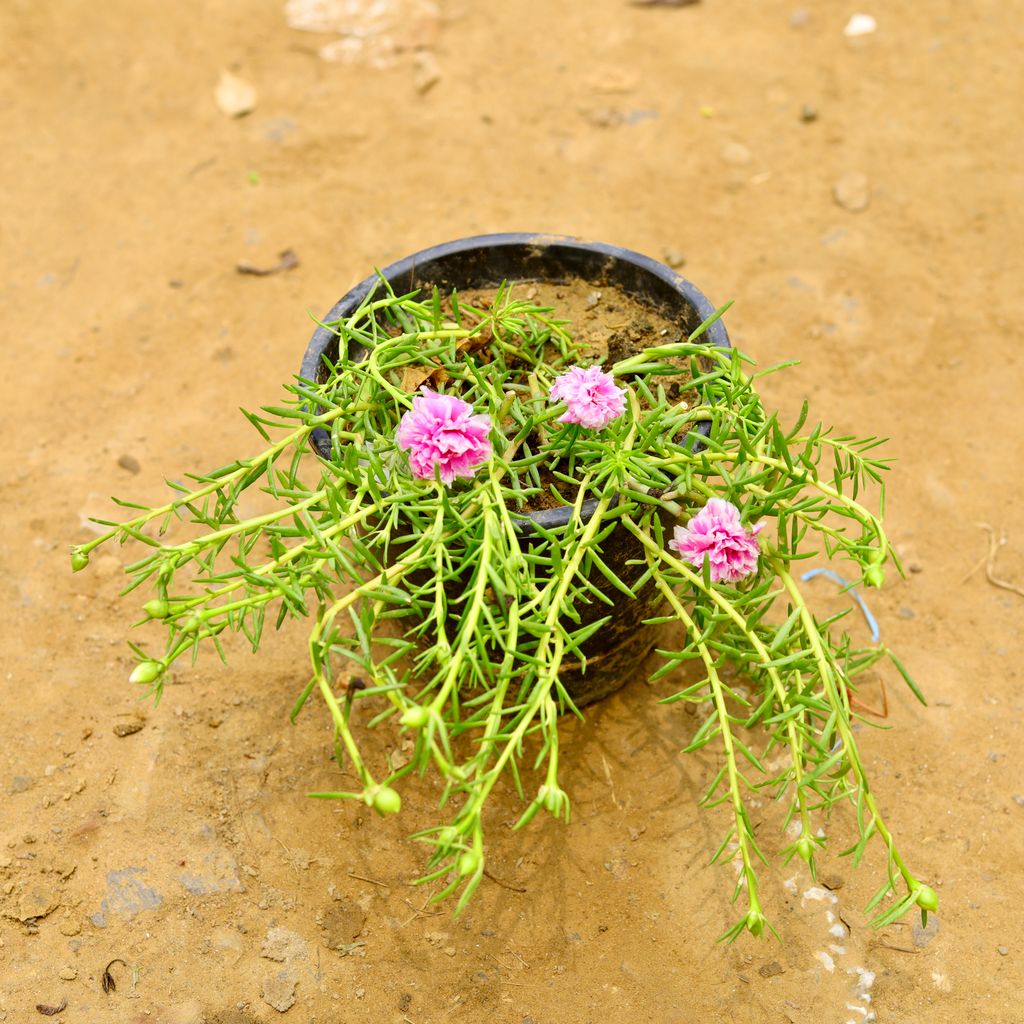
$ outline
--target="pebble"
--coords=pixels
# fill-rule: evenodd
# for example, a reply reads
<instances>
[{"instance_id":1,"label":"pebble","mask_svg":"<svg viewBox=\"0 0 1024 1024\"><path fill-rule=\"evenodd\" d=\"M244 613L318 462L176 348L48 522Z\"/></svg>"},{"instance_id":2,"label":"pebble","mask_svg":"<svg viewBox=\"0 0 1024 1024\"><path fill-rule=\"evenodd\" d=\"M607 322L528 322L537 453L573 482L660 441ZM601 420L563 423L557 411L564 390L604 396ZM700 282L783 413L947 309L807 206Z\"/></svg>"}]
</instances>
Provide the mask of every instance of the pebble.
<instances>
[{"instance_id":1,"label":"pebble","mask_svg":"<svg viewBox=\"0 0 1024 1024\"><path fill-rule=\"evenodd\" d=\"M18 920L25 922L41 918L46 916L56 909L60 901L54 893L46 889L36 888L23 895L19 903L19 908L17 916Z\"/></svg>"},{"instance_id":2,"label":"pebble","mask_svg":"<svg viewBox=\"0 0 1024 1024\"><path fill-rule=\"evenodd\" d=\"M134 722L118 723L113 728L113 732L115 736L122 738L132 735L139 732L144 728L144 724L135 720Z\"/></svg>"},{"instance_id":3,"label":"pebble","mask_svg":"<svg viewBox=\"0 0 1024 1024\"><path fill-rule=\"evenodd\" d=\"M848 38L854 38L874 33L877 28L877 22L871 15L860 13L852 15L842 33Z\"/></svg>"},{"instance_id":4,"label":"pebble","mask_svg":"<svg viewBox=\"0 0 1024 1024\"><path fill-rule=\"evenodd\" d=\"M602 297L602 293L599 291L591 291L585 301L584 306L585 310L592 310L598 305Z\"/></svg>"},{"instance_id":5,"label":"pebble","mask_svg":"<svg viewBox=\"0 0 1024 1024\"><path fill-rule=\"evenodd\" d=\"M670 247L666 247L663 251L663 257L666 264L673 268L679 268L685 265L686 259L683 253L677 249Z\"/></svg>"},{"instance_id":6,"label":"pebble","mask_svg":"<svg viewBox=\"0 0 1024 1024\"><path fill-rule=\"evenodd\" d=\"M240 117L250 112L255 107L257 100L257 94L255 89L250 83L226 70L221 72L219 83L215 90L215 100L222 113L229 117Z\"/></svg>"},{"instance_id":7,"label":"pebble","mask_svg":"<svg viewBox=\"0 0 1024 1024\"><path fill-rule=\"evenodd\" d=\"M426 93L441 80L441 74L439 66L433 54L427 50L421 50L416 55L414 65L414 84L417 92L422 95Z\"/></svg>"},{"instance_id":8,"label":"pebble","mask_svg":"<svg viewBox=\"0 0 1024 1024\"><path fill-rule=\"evenodd\" d=\"M832 191L836 203L843 208L852 212L861 212L867 209L870 203L870 190L867 176L860 172L849 172L841 177L833 184Z\"/></svg>"},{"instance_id":9,"label":"pebble","mask_svg":"<svg viewBox=\"0 0 1024 1024\"><path fill-rule=\"evenodd\" d=\"M897 613L900 618L910 620L915 618L915 613L910 607L899 607Z\"/></svg>"},{"instance_id":10,"label":"pebble","mask_svg":"<svg viewBox=\"0 0 1024 1024\"><path fill-rule=\"evenodd\" d=\"M64 965L59 972L59 976L62 980L71 981L75 980L77 978L78 974L77 970L73 967L69 965Z\"/></svg>"},{"instance_id":11,"label":"pebble","mask_svg":"<svg viewBox=\"0 0 1024 1024\"><path fill-rule=\"evenodd\" d=\"M810 13L807 9L799 8L792 12L789 18L789 23L792 28L802 28L808 24L810 20Z\"/></svg>"},{"instance_id":12,"label":"pebble","mask_svg":"<svg viewBox=\"0 0 1024 1024\"><path fill-rule=\"evenodd\" d=\"M1007 946L999 945L997 949L998 954L1002 956L1006 956L1009 954L1009 950Z\"/></svg>"},{"instance_id":13,"label":"pebble","mask_svg":"<svg viewBox=\"0 0 1024 1024\"><path fill-rule=\"evenodd\" d=\"M284 970L268 975L263 979L261 994L262 1000L279 1012L284 1013L294 1005L297 980L288 970Z\"/></svg>"},{"instance_id":14,"label":"pebble","mask_svg":"<svg viewBox=\"0 0 1024 1024\"><path fill-rule=\"evenodd\" d=\"M268 930L261 951L261 957L280 962L303 959L307 958L307 945L303 938L295 932L279 927Z\"/></svg>"},{"instance_id":15,"label":"pebble","mask_svg":"<svg viewBox=\"0 0 1024 1024\"><path fill-rule=\"evenodd\" d=\"M1020 807L1024 807L1024 795L1019 794L1015 794L1013 797L1014 802Z\"/></svg>"},{"instance_id":16,"label":"pebble","mask_svg":"<svg viewBox=\"0 0 1024 1024\"><path fill-rule=\"evenodd\" d=\"M761 967L758 972L763 978L770 978L785 973L785 969L778 961L774 961Z\"/></svg>"},{"instance_id":17,"label":"pebble","mask_svg":"<svg viewBox=\"0 0 1024 1024\"><path fill-rule=\"evenodd\" d=\"M803 123L810 123L816 121L818 117L818 111L812 104L803 104L800 113L800 118Z\"/></svg>"},{"instance_id":18,"label":"pebble","mask_svg":"<svg viewBox=\"0 0 1024 1024\"><path fill-rule=\"evenodd\" d=\"M830 874L822 876L821 883L824 887L831 891L839 890L844 886L844 879L839 874Z\"/></svg>"},{"instance_id":19,"label":"pebble","mask_svg":"<svg viewBox=\"0 0 1024 1024\"><path fill-rule=\"evenodd\" d=\"M323 914L323 927L326 934L326 943L332 950L351 943L362 933L365 923L365 914L359 906L347 900L341 900L328 907Z\"/></svg>"},{"instance_id":20,"label":"pebble","mask_svg":"<svg viewBox=\"0 0 1024 1024\"><path fill-rule=\"evenodd\" d=\"M727 163L734 166L743 166L748 165L751 161L751 154L748 148L737 142L729 142L721 149L721 157Z\"/></svg>"},{"instance_id":21,"label":"pebble","mask_svg":"<svg viewBox=\"0 0 1024 1024\"><path fill-rule=\"evenodd\" d=\"M927 926L922 926L919 920L914 923L912 927L912 937L913 945L918 948L923 948L927 946L939 931L939 919L931 915Z\"/></svg>"},{"instance_id":22,"label":"pebble","mask_svg":"<svg viewBox=\"0 0 1024 1024\"><path fill-rule=\"evenodd\" d=\"M139 473L141 468L140 464L137 459L131 455L126 453L121 455L117 461L117 465L121 468L134 475Z\"/></svg>"}]
</instances>

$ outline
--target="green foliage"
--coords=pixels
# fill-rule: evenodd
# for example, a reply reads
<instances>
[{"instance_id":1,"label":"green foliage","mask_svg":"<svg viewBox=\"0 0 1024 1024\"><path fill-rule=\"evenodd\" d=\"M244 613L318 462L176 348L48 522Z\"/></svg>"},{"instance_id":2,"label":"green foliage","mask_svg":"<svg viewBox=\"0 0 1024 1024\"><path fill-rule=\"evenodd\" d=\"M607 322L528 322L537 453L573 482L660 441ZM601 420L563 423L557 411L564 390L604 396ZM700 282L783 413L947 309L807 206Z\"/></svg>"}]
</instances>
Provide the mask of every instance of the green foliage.
<instances>
[{"instance_id":1,"label":"green foliage","mask_svg":"<svg viewBox=\"0 0 1024 1024\"><path fill-rule=\"evenodd\" d=\"M884 647L858 649L813 616L794 577L794 563L818 553L850 561L863 583L880 584L883 564L894 559L879 518L860 499L883 493L879 439L856 440L807 423L807 407L788 428L765 410L744 356L702 343L704 325L687 340L655 345L610 368L628 391L627 413L596 434L562 424L547 397L553 378L579 357L566 323L503 288L490 309L385 293L337 324L338 358L325 383L296 380L283 404L245 414L267 444L259 454L172 486L176 496L160 507L119 503L139 513L72 552L73 569L85 568L92 550L107 541L142 543L144 556L127 567L128 591L147 587L146 619L167 630L161 657L142 652L131 678L160 694L167 672L181 657L220 646L223 631L243 634L257 651L266 625L308 617L311 678L295 704L293 717L317 691L331 715L339 765L347 760L359 781L357 790L313 795L360 800L384 815L399 812L401 778L433 768L444 781L449 819L414 836L431 848L422 883L439 883L437 900L457 891L461 910L485 873L484 808L498 779L509 777L522 795L522 767L543 769L543 781L515 827L525 827L540 810L569 820L569 797L558 784L559 715L576 709L558 674L605 619L582 626L581 608L608 599L592 582L607 577L625 601L636 596L603 562L602 545L611 530L628 530L644 554L642 584L653 580L678 628L678 644L662 651L661 676L694 661L700 676L668 700L707 705L708 713L686 750L720 746L723 763L702 803L730 808L731 823L711 861L740 860L737 890L747 909L723 938L770 929L759 900L756 861L764 861L746 805L751 793L783 801L794 840L782 853L810 865L825 841L818 825L839 801L853 804L860 840L847 852L858 862L872 837L879 836L888 853L887 879L873 901L883 925L917 904L924 914L938 905L933 891L916 880L900 857L873 797L855 740L850 699L854 676L889 653ZM493 418L495 454L473 480L448 488L412 477L394 434L415 390L428 376ZM767 520L758 573L736 586L717 583L667 549L666 514L683 522L713 496L733 501L747 523ZM374 777L353 729L353 708L368 702L378 723L391 717L416 740L410 763ZM575 509L564 531L523 534L521 521L540 496ZM671 400L658 378L678 372L688 364L699 401ZM270 497L273 509L246 519L237 512L243 495L255 487ZM162 539L174 518L195 524L193 539L171 544ZM320 461L309 444L314 429L329 432L332 457ZM711 425L706 439L694 433L703 421ZM758 729L758 750L743 737ZM894 663L920 698L903 665ZM745 679L744 694L729 680Z\"/></svg>"}]
</instances>

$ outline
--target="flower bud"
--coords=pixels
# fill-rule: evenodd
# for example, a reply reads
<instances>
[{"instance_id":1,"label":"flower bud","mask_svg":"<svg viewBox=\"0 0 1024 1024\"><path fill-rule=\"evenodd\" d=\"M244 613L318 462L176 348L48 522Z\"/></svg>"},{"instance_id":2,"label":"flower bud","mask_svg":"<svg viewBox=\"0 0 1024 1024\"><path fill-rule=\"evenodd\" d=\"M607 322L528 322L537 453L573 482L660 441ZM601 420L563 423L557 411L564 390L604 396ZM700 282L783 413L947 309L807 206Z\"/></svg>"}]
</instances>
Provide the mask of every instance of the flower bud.
<instances>
[{"instance_id":1,"label":"flower bud","mask_svg":"<svg viewBox=\"0 0 1024 1024\"><path fill-rule=\"evenodd\" d=\"M430 718L430 713L428 709L419 705L415 705L406 709L402 714L400 718L400 724L409 728L419 730L426 726Z\"/></svg>"},{"instance_id":2,"label":"flower bud","mask_svg":"<svg viewBox=\"0 0 1024 1024\"><path fill-rule=\"evenodd\" d=\"M447 848L452 846L458 842L460 838L460 832L453 826L449 825L444 827L437 835L436 844L441 848Z\"/></svg>"},{"instance_id":3,"label":"flower bud","mask_svg":"<svg viewBox=\"0 0 1024 1024\"><path fill-rule=\"evenodd\" d=\"M814 842L806 835L802 835L796 844L796 850L801 859L810 866L814 851Z\"/></svg>"},{"instance_id":4,"label":"flower bud","mask_svg":"<svg viewBox=\"0 0 1024 1024\"><path fill-rule=\"evenodd\" d=\"M131 683L142 684L149 684L158 680L163 674L165 670L165 666L163 662L151 659L138 663L128 678Z\"/></svg>"},{"instance_id":5,"label":"flower bud","mask_svg":"<svg viewBox=\"0 0 1024 1024\"><path fill-rule=\"evenodd\" d=\"M863 577L865 585L875 588L879 588L883 585L885 577L884 571L880 565L872 564L865 569Z\"/></svg>"},{"instance_id":6,"label":"flower bud","mask_svg":"<svg viewBox=\"0 0 1024 1024\"><path fill-rule=\"evenodd\" d=\"M937 911L939 904L939 899L937 894L934 889L926 885L921 885L916 892L916 902L921 909L927 912L933 912Z\"/></svg>"},{"instance_id":7,"label":"flower bud","mask_svg":"<svg viewBox=\"0 0 1024 1024\"><path fill-rule=\"evenodd\" d=\"M71 567L73 572L78 572L86 568L89 563L89 554L75 547L72 552L71 557Z\"/></svg>"},{"instance_id":8,"label":"flower bud","mask_svg":"<svg viewBox=\"0 0 1024 1024\"><path fill-rule=\"evenodd\" d=\"M180 630L187 633L197 631L201 624L201 620L200 616L196 614L192 614L182 622L179 625Z\"/></svg>"},{"instance_id":9,"label":"flower bud","mask_svg":"<svg viewBox=\"0 0 1024 1024\"><path fill-rule=\"evenodd\" d=\"M169 603L164 599L153 599L143 605L143 610L151 619L165 619L169 613Z\"/></svg>"},{"instance_id":10,"label":"flower bud","mask_svg":"<svg viewBox=\"0 0 1024 1024\"><path fill-rule=\"evenodd\" d=\"M478 851L474 850L467 850L460 855L457 864L457 869L460 876L465 877L470 875L476 872L480 866L481 861L481 857Z\"/></svg>"},{"instance_id":11,"label":"flower bud","mask_svg":"<svg viewBox=\"0 0 1024 1024\"><path fill-rule=\"evenodd\" d=\"M748 931L756 937L760 937L763 933L765 925L765 917L760 911L751 909L748 913L745 920L745 926Z\"/></svg>"},{"instance_id":12,"label":"flower bud","mask_svg":"<svg viewBox=\"0 0 1024 1024\"><path fill-rule=\"evenodd\" d=\"M372 807L383 816L397 814L401 808L401 797L397 791L387 786L380 786L372 797Z\"/></svg>"}]
</instances>

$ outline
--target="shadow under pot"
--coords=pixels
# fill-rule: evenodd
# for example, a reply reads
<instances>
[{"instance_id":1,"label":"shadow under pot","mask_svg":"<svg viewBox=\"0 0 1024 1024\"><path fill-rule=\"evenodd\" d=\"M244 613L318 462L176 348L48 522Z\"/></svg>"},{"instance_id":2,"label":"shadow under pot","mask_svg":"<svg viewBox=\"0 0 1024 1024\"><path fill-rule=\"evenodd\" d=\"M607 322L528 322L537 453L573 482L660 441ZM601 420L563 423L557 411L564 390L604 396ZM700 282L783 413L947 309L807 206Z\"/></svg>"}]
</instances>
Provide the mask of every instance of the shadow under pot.
<instances>
[{"instance_id":1,"label":"shadow under pot","mask_svg":"<svg viewBox=\"0 0 1024 1024\"><path fill-rule=\"evenodd\" d=\"M665 265L628 249L561 236L516 233L481 236L454 241L423 250L385 268L381 274L396 294L438 289L442 295L494 288L507 281L516 285L531 283L558 285L583 282L598 296L603 288L621 294L676 328L683 339L714 313L714 306L697 288ZM652 580L639 588L631 601L596 571L590 581L611 603L596 600L576 606L582 621L566 624L575 630L610 615L609 621L584 643L585 671L579 663L564 663L558 678L578 707L590 704L621 688L634 676L657 640L657 628L643 623L661 612L662 600ZM601 559L631 590L644 571L642 545L619 525L601 543ZM573 507L541 508L516 521L521 544L546 543L534 528L538 524L547 534L569 533ZM314 333L302 361L301 377L323 383L330 372L324 360L335 362L338 352L338 336L321 325ZM321 319L324 324L350 317L381 279L375 274L351 290ZM717 320L702 338L726 350L731 346L723 323ZM310 441L320 457L330 460L332 443L327 431L317 430ZM582 503L583 522L595 512L596 498ZM675 340L649 336L639 347ZM698 423L696 434L707 436L710 424Z\"/></svg>"}]
</instances>

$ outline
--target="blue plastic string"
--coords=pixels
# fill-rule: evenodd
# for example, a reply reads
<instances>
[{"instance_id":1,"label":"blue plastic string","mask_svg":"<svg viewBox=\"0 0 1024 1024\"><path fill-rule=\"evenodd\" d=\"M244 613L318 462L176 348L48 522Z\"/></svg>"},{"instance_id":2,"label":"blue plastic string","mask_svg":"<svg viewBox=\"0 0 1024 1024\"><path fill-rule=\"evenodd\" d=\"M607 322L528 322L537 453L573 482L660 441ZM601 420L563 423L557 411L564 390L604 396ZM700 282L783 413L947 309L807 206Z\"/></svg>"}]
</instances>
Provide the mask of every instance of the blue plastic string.
<instances>
[{"instance_id":1,"label":"blue plastic string","mask_svg":"<svg viewBox=\"0 0 1024 1024\"><path fill-rule=\"evenodd\" d=\"M880 640L880 631L877 621L856 589L847 581L837 573L829 569L823 568L816 568L807 571L799 577L803 582L822 575L837 583L851 595L858 605L871 632L871 640L876 643Z\"/></svg>"}]
</instances>

